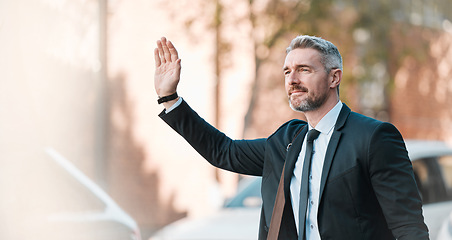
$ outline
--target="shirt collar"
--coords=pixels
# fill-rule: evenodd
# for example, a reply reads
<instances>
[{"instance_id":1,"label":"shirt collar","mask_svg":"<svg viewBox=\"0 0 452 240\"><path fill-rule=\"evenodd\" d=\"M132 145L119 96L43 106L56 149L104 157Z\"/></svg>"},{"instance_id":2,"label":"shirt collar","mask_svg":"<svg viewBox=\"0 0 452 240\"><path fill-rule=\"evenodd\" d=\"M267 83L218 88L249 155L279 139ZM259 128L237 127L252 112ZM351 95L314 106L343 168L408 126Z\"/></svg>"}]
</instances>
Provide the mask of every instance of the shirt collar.
<instances>
[{"instance_id":1,"label":"shirt collar","mask_svg":"<svg viewBox=\"0 0 452 240\"><path fill-rule=\"evenodd\" d=\"M337 104L322 118L316 126L315 129L319 131L324 134L329 134L332 130L334 127L342 107L343 103L339 100ZM310 124L309 126L309 130L313 129L313 128Z\"/></svg>"}]
</instances>

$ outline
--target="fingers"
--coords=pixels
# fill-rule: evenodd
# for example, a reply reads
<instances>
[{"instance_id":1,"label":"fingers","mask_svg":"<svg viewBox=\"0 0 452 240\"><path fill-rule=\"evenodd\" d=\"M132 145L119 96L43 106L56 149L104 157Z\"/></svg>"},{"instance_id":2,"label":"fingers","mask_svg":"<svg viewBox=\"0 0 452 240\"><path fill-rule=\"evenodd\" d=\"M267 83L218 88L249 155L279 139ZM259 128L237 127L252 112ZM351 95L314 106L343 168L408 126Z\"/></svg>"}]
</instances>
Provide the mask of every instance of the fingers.
<instances>
[{"instance_id":1,"label":"fingers","mask_svg":"<svg viewBox=\"0 0 452 240\"><path fill-rule=\"evenodd\" d=\"M156 48L154 49L155 65L157 67L159 67L161 65L160 54L159 55L159 50L160 49Z\"/></svg>"},{"instance_id":2,"label":"fingers","mask_svg":"<svg viewBox=\"0 0 452 240\"><path fill-rule=\"evenodd\" d=\"M162 37L161 41L162 41L163 52L164 54L164 58L166 62L171 62L171 53L169 52L168 43L168 42L165 37Z\"/></svg>"},{"instance_id":3,"label":"fingers","mask_svg":"<svg viewBox=\"0 0 452 240\"><path fill-rule=\"evenodd\" d=\"M164 53L162 41L160 40L158 40L157 43L158 51L159 55L159 59L161 63L166 63L166 61L164 57Z\"/></svg>"},{"instance_id":4,"label":"fingers","mask_svg":"<svg viewBox=\"0 0 452 240\"><path fill-rule=\"evenodd\" d=\"M172 43L164 37L162 37L161 40L157 40L157 47L154 52L155 58L156 66L160 66L160 64L168 62L175 62L179 59L177 50L176 49Z\"/></svg>"},{"instance_id":5,"label":"fingers","mask_svg":"<svg viewBox=\"0 0 452 240\"><path fill-rule=\"evenodd\" d=\"M171 61L177 61L179 59L177 50L176 49L172 43L171 41L168 41L167 47L168 46L171 57Z\"/></svg>"}]
</instances>

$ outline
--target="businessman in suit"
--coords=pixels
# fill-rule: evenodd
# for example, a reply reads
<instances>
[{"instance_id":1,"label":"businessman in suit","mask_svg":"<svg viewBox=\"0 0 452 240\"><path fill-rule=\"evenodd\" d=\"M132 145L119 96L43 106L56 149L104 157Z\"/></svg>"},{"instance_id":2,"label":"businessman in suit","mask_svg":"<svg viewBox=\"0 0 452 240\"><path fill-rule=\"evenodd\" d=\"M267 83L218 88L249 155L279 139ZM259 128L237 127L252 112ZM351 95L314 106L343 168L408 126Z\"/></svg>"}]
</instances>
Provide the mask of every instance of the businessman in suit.
<instances>
[{"instance_id":1,"label":"businessman in suit","mask_svg":"<svg viewBox=\"0 0 452 240\"><path fill-rule=\"evenodd\" d=\"M157 47L154 52L156 65L155 80L155 89L165 109L159 116L192 145L207 161L219 168L243 174L262 176L262 195L263 201L258 239L267 239L268 232L280 180L282 184L284 203L280 223L278 239L386 240L392 239L407 240L430 239L422 214L421 203L411 165L402 136L394 126L353 112L340 101L338 89L342 78L342 58L338 50L332 43L321 38L303 35L294 38L288 48L283 68L286 90L290 107L295 111L304 113L307 121L292 120L282 125L268 138L249 140L233 140L204 121L176 92L180 77L181 61L173 44L165 38L157 41Z\"/></svg>"}]
</instances>

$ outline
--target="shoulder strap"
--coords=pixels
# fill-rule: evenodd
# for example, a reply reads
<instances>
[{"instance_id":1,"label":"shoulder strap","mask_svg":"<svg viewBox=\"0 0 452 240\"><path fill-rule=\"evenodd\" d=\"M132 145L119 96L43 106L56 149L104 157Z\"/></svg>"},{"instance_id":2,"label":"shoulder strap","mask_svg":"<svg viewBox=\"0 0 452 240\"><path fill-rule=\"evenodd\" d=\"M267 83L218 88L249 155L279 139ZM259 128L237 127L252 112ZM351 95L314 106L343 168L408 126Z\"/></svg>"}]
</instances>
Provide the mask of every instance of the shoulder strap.
<instances>
[{"instance_id":1,"label":"shoulder strap","mask_svg":"<svg viewBox=\"0 0 452 240\"><path fill-rule=\"evenodd\" d=\"M284 189L284 178L285 164L284 164L279 183L275 202L272 214L269 231L268 233L267 240L277 240L279 235L279 232L281 224L282 217L285 204ZM292 144L292 143L299 134L304 128L306 125L302 127L301 127L295 135L291 142L288 145L286 150L288 151Z\"/></svg>"},{"instance_id":2,"label":"shoulder strap","mask_svg":"<svg viewBox=\"0 0 452 240\"><path fill-rule=\"evenodd\" d=\"M284 173L285 165L284 165L280 180L278 187L276 198L273 210L268 236L267 235L267 240L276 240L278 239L281 222L285 203L284 190Z\"/></svg>"}]
</instances>

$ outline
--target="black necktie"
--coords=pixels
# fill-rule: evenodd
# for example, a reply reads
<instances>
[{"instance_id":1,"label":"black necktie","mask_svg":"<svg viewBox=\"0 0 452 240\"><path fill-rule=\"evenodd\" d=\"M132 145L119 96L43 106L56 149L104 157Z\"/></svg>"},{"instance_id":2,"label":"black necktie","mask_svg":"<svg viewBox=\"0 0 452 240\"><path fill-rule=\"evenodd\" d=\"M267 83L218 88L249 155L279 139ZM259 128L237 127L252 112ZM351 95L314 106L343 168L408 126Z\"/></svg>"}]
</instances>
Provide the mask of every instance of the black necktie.
<instances>
[{"instance_id":1,"label":"black necktie","mask_svg":"<svg viewBox=\"0 0 452 240\"><path fill-rule=\"evenodd\" d=\"M304 160L300 193L299 210L299 235L298 240L305 240L305 229L307 205L309 189L309 179L311 164L312 153L313 147L313 141L319 136L320 132L314 129L312 129L308 132L307 137L306 154Z\"/></svg>"}]
</instances>

